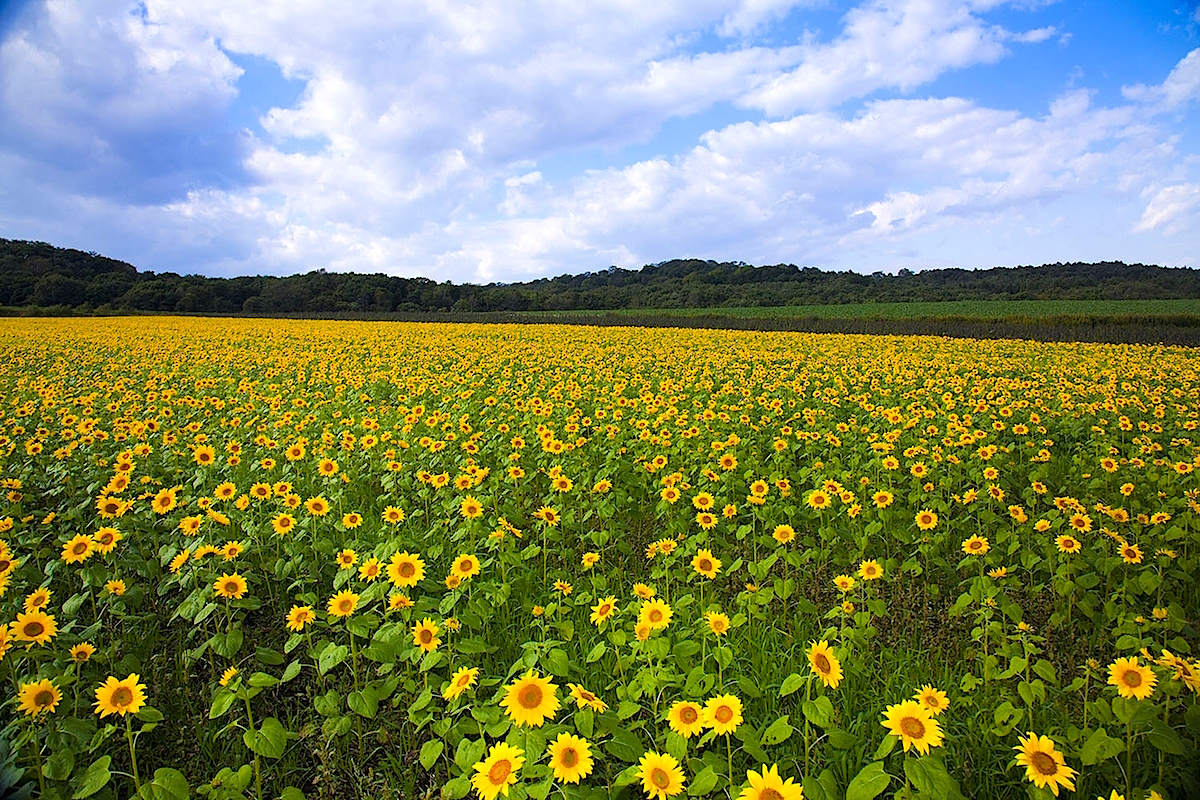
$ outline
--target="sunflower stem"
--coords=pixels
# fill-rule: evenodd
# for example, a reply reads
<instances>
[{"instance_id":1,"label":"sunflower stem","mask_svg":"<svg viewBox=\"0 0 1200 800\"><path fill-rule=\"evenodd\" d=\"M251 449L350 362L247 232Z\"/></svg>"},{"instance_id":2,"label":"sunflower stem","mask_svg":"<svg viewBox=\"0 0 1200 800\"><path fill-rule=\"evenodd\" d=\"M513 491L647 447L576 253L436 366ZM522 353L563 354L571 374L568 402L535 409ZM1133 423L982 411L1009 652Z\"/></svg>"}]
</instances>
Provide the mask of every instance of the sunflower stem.
<instances>
[{"instance_id":1,"label":"sunflower stem","mask_svg":"<svg viewBox=\"0 0 1200 800\"><path fill-rule=\"evenodd\" d=\"M45 797L45 788L42 763L41 754L41 743L37 734L36 725L31 719L30 724L31 733L30 740L30 744L34 752L40 794Z\"/></svg>"},{"instance_id":2,"label":"sunflower stem","mask_svg":"<svg viewBox=\"0 0 1200 800\"><path fill-rule=\"evenodd\" d=\"M135 784L136 794L139 798L141 796L140 781L136 758L134 737L132 731L130 718L126 713L125 717L126 729L126 737L129 749L134 780ZM39 767L39 780L41 774L40 765Z\"/></svg>"}]
</instances>

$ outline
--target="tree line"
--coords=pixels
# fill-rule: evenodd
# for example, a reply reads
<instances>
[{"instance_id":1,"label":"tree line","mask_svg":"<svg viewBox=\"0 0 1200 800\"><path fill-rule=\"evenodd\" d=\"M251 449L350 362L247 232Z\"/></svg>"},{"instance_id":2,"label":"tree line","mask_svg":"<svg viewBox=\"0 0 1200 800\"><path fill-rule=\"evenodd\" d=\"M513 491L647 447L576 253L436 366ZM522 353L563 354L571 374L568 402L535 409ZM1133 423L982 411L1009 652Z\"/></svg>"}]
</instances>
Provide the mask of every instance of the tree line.
<instances>
[{"instance_id":1,"label":"tree line","mask_svg":"<svg viewBox=\"0 0 1200 800\"><path fill-rule=\"evenodd\" d=\"M884 302L976 300L1095 300L1200 298L1200 270L1118 262L1065 263L970 270L951 268L913 272L902 268L898 274L841 272L785 264L757 267L744 263L680 258L635 269L615 268L509 284L459 284L378 274L332 273L321 270L284 277L263 276L220 278L138 270L130 264L94 253L55 247L47 243L0 239L0 306L71 310L82 313L123 311L248 314L305 313L446 313L745 307Z\"/></svg>"}]
</instances>

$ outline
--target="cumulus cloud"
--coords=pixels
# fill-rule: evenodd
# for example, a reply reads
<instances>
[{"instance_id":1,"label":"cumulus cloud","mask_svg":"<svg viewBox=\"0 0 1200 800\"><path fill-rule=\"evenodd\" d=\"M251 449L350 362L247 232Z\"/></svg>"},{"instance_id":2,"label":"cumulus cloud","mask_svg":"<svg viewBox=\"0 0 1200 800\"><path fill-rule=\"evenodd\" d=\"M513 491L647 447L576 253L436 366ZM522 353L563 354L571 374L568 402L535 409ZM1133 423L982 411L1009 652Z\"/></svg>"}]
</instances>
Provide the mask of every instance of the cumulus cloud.
<instances>
[{"instance_id":1,"label":"cumulus cloud","mask_svg":"<svg viewBox=\"0 0 1200 800\"><path fill-rule=\"evenodd\" d=\"M879 268L939 261L922 250L926 237L990 225L1050 231L1072 198L1107 198L1108 208L1137 203L1116 228L1181 237L1196 212L1193 174L1163 113L1186 105L1200 83L1200 50L1187 55L1162 82L1125 87L1126 106L1098 106L1088 88L1071 89L1034 116L958 97L920 96L916 92L948 72L1013 57L1071 33L1049 25L1011 30L993 21L1003 0L865 0L851 6L824 39L794 28L826 0L530 0L372 4L354 8L310 0L182 4L156 0L85 0L34 5L0 44L0 167L23 196L0 184L0 233L99 250L150 268L230 274L333 268L490 282L640 263L682 255ZM276 65L304 91L266 111L249 130L229 124L230 109L243 101L241 54ZM660 155L626 158L665 129L707 115L720 120L655 148Z\"/></svg>"}]
</instances>

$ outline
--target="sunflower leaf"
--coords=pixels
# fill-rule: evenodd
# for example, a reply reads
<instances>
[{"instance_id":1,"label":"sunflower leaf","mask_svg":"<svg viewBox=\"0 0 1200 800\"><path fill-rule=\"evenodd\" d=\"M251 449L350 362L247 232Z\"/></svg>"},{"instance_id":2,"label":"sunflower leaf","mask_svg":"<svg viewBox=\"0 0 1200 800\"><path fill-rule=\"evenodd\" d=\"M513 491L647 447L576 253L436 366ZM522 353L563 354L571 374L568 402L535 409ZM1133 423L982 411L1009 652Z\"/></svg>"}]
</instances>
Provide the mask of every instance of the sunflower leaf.
<instances>
[{"instance_id":1,"label":"sunflower leaf","mask_svg":"<svg viewBox=\"0 0 1200 800\"><path fill-rule=\"evenodd\" d=\"M875 761L863 768L851 781L846 791L846 800L872 800L884 792L890 783L892 776L885 772L883 762Z\"/></svg>"}]
</instances>

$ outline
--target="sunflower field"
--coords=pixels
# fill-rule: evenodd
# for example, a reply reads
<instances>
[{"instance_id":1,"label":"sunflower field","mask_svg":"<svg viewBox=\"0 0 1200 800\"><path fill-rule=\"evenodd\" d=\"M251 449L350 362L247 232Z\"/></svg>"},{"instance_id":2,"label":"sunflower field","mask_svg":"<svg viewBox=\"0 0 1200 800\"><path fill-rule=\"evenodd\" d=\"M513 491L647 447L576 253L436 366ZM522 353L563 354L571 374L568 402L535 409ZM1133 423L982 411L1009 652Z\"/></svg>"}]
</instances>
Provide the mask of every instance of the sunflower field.
<instances>
[{"instance_id":1,"label":"sunflower field","mask_svg":"<svg viewBox=\"0 0 1200 800\"><path fill-rule=\"evenodd\" d=\"M999 797L1184 798L1200 795L1200 585L1200 359L1182 348L663 329L138 318L0 322L0 670L7 682L0 720L0 791L46 798L589 798L731 797L752 800Z\"/></svg>"}]
</instances>

